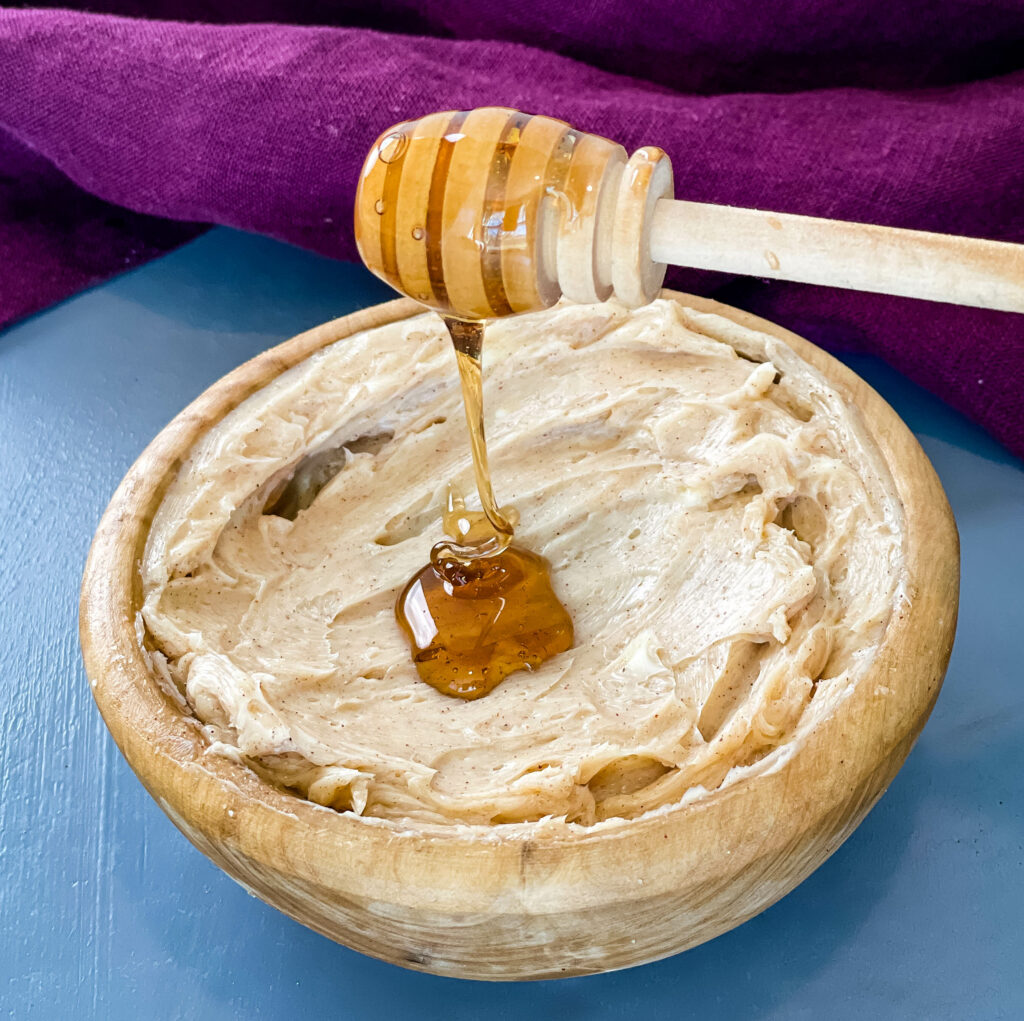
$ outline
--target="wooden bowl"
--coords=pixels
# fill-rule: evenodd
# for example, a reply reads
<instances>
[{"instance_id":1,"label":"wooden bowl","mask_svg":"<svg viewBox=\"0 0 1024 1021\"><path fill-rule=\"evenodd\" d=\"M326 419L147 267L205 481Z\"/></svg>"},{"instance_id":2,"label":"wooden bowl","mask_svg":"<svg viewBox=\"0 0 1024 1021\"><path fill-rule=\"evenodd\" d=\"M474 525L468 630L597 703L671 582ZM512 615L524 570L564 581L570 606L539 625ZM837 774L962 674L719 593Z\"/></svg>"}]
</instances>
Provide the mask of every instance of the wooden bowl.
<instances>
[{"instance_id":1,"label":"wooden bowl","mask_svg":"<svg viewBox=\"0 0 1024 1021\"><path fill-rule=\"evenodd\" d=\"M390 302L320 326L247 362L201 395L152 441L121 483L98 528L84 573L79 626L87 671L104 721L138 777L185 836L245 888L304 924L363 953L418 970L477 979L531 979L592 973L649 962L699 944L745 921L779 899L825 860L854 829L894 777L929 715L945 672L955 629L959 575L958 536L939 480L915 439L891 408L855 374L808 342L766 321L709 300L663 292L699 310L711 311L785 341L860 409L890 468L906 515L905 556L909 600L894 611L875 661L831 714L813 727L801 748L778 769L744 779L701 799L613 825L530 839L521 828L407 830L323 808L261 781L249 768L205 752L206 742L186 708L160 684L143 643L139 565L153 515L168 484L198 438L250 394L318 349L352 333L418 314L420 307L407 300Z\"/></svg>"}]
</instances>

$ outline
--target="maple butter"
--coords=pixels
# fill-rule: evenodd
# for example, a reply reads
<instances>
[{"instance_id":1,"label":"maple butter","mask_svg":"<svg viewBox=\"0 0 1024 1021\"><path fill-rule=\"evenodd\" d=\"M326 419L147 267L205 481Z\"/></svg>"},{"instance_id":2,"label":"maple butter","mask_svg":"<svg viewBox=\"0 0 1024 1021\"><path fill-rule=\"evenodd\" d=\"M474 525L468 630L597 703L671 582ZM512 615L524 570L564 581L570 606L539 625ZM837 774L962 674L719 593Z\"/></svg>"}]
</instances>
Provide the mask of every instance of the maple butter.
<instances>
[{"instance_id":1,"label":"maple butter","mask_svg":"<svg viewBox=\"0 0 1024 1021\"><path fill-rule=\"evenodd\" d=\"M902 516L886 466L861 421L822 376L780 342L713 315L661 300L632 313L614 304L562 307L488 325L485 350L488 446L501 497L520 512L517 539L550 562L552 583L575 628L574 646L531 670L516 671L482 699L460 702L421 681L393 612L396 596L439 539L448 483L469 494L473 475L451 345L441 319L431 313L355 335L318 352L245 401L204 436L172 483L155 517L143 559L144 621L158 662L207 730L211 753L238 757L267 778L327 806L400 822L476 824L627 818L715 790L786 761L815 721L830 713L869 664L903 586Z\"/></svg>"}]
</instances>

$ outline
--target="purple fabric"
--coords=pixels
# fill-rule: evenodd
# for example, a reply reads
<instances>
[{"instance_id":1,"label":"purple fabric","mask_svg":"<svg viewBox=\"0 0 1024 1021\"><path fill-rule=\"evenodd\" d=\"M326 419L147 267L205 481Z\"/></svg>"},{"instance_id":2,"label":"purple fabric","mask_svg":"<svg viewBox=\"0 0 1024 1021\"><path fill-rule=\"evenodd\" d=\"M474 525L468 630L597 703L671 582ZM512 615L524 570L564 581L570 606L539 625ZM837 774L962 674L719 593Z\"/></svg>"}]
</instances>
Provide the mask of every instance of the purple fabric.
<instances>
[{"instance_id":1,"label":"purple fabric","mask_svg":"<svg viewBox=\"0 0 1024 1021\"><path fill-rule=\"evenodd\" d=\"M393 29L191 24L132 20L62 11L0 11L0 261L0 324L191 236L198 223L221 223L272 235L335 257L353 258L351 207L358 167L373 138L390 123L440 109L500 104L560 117L627 145L661 144L673 158L678 196L1024 242L1024 7L1014 2L971 5L955 0L873 0L827 7L809 0L781 0L764 11L741 2L667 4L613 0L570 8L553 0L526 0L509 8L460 0L386 0L376 5L304 3L293 9L298 20L339 19ZM1024 317L799 285L736 280L684 270L671 282L742 305L831 347L872 351L969 414L1024 457ZM232 6L171 4L160 10L230 21ZM253 17L273 17L273 0L263 0ZM432 32L433 39L395 32Z\"/></svg>"},{"instance_id":2,"label":"purple fabric","mask_svg":"<svg viewBox=\"0 0 1024 1021\"><path fill-rule=\"evenodd\" d=\"M205 227L142 215L104 202L76 186L50 162L0 130L0 326L49 305L125 269L138 264L196 236Z\"/></svg>"}]
</instances>

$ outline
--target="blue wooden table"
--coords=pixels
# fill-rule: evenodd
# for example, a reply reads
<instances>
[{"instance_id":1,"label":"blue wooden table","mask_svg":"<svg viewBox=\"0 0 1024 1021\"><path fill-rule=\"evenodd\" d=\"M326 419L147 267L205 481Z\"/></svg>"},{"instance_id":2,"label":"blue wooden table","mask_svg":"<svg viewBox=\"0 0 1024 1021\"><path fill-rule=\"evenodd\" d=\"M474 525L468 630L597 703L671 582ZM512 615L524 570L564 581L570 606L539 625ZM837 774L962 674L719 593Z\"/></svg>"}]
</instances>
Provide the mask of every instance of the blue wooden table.
<instances>
[{"instance_id":1,"label":"blue wooden table","mask_svg":"<svg viewBox=\"0 0 1024 1021\"><path fill-rule=\"evenodd\" d=\"M432 1018L719 1018L723 1019L1024 1018L1024 473L1023 466L962 418L873 359L849 359L914 428L939 471L958 519L964 549L960 629L942 697L917 747L882 801L834 857L784 900L751 922L687 954L623 973L531 984L490 985L420 975L362 957L305 929L245 893L184 840L136 781L100 722L81 666L76 621L79 578L92 532L117 482L150 438L195 395L242 360L307 327L390 296L360 267L335 263L268 241L219 229L161 260L0 333L0 1013L17 1019Z\"/></svg>"}]
</instances>

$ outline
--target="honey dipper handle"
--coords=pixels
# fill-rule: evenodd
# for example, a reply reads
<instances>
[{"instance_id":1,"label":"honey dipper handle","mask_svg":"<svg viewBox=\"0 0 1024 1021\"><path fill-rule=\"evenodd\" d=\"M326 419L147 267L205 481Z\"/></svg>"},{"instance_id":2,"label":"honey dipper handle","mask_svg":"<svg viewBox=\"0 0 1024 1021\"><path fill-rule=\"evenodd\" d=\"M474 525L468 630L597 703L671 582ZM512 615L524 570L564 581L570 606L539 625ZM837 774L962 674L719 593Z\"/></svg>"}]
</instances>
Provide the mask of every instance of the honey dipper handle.
<instances>
[{"instance_id":1,"label":"honey dipper handle","mask_svg":"<svg viewBox=\"0 0 1024 1021\"><path fill-rule=\"evenodd\" d=\"M1024 312L1024 245L919 231L662 198L655 207L650 230L650 255L652 262L910 297L1006 311Z\"/></svg>"}]
</instances>

